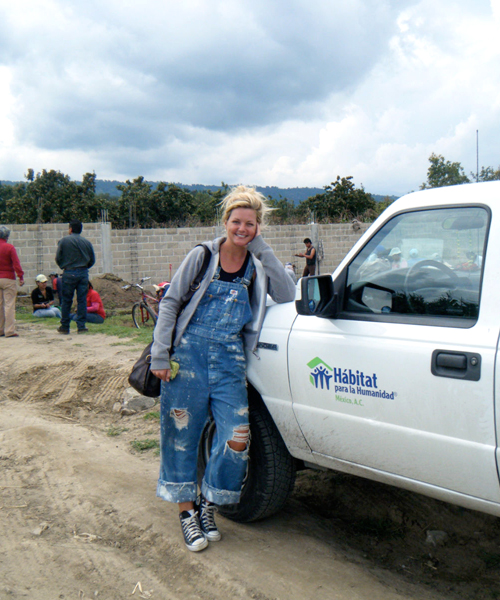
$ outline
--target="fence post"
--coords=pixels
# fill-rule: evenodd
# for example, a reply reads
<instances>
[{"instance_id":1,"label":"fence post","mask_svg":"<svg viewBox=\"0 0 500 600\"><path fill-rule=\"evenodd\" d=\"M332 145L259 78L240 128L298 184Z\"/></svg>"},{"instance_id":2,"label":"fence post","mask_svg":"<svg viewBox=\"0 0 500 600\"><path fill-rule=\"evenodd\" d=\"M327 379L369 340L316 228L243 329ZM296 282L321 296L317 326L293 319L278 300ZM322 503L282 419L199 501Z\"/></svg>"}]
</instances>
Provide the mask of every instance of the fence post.
<instances>
[{"instance_id":1,"label":"fence post","mask_svg":"<svg viewBox=\"0 0 500 600\"><path fill-rule=\"evenodd\" d=\"M316 274L319 275L320 273L320 268L319 251L318 253L319 245L319 225L316 223L311 223L311 236L312 244L316 251Z\"/></svg>"},{"instance_id":2,"label":"fence post","mask_svg":"<svg viewBox=\"0 0 500 600\"><path fill-rule=\"evenodd\" d=\"M102 255L102 266L103 274L108 273L113 273L112 247L111 242L111 223L107 222L101 222L100 225L101 229Z\"/></svg>"}]
</instances>

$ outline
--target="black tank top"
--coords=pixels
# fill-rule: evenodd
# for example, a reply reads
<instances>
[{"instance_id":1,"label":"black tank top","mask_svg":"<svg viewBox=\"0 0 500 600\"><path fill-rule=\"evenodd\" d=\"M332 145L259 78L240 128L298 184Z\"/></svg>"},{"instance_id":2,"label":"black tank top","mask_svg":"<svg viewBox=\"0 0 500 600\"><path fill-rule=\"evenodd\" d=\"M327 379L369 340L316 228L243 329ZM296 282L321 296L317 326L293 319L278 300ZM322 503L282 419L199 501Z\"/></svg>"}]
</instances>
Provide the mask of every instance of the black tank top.
<instances>
[{"instance_id":1,"label":"black tank top","mask_svg":"<svg viewBox=\"0 0 500 600\"><path fill-rule=\"evenodd\" d=\"M244 277L246 269L248 265L250 254L251 253L247 252L244 262L240 269L237 272L229 273L223 270L222 266L220 266L220 259L219 261L220 271L219 276L219 280L227 282L232 283L235 279Z\"/></svg>"},{"instance_id":2,"label":"black tank top","mask_svg":"<svg viewBox=\"0 0 500 600\"><path fill-rule=\"evenodd\" d=\"M250 258L250 254L251 253L247 252L246 257L242 266L237 272L231 273L225 272L219 262L220 271L219 274L219 280L231 283L238 278L243 278L245 274L248 264ZM252 280L248 288L249 299L252 299L253 287L254 282L252 277Z\"/></svg>"}]
</instances>

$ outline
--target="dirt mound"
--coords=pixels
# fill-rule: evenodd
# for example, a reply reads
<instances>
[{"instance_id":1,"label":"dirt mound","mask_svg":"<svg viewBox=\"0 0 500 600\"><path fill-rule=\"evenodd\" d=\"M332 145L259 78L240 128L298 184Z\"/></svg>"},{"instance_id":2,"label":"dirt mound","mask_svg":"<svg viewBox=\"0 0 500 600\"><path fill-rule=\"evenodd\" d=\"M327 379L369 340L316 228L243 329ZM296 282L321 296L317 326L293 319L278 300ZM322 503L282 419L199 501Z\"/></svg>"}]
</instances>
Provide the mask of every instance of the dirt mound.
<instances>
[{"instance_id":1,"label":"dirt mound","mask_svg":"<svg viewBox=\"0 0 500 600\"><path fill-rule=\"evenodd\" d=\"M131 287L124 289L124 285L129 287L130 283L110 273L105 274L91 279L91 283L102 299L105 310L111 310L119 308L129 308L136 302L140 300L141 296L140 292L137 288Z\"/></svg>"},{"instance_id":2,"label":"dirt mound","mask_svg":"<svg viewBox=\"0 0 500 600\"><path fill-rule=\"evenodd\" d=\"M131 308L133 304L141 299L141 293L136 287L129 287L131 283L111 273L107 273L100 276L91 278L90 280L94 288L100 295L106 311L112 311L118 309L127 309ZM31 296L24 290L27 288L21 288L18 293L17 300L17 306L32 308ZM152 284L144 287L145 291L150 295L155 296L155 290ZM76 307L76 294L73 305Z\"/></svg>"}]
</instances>

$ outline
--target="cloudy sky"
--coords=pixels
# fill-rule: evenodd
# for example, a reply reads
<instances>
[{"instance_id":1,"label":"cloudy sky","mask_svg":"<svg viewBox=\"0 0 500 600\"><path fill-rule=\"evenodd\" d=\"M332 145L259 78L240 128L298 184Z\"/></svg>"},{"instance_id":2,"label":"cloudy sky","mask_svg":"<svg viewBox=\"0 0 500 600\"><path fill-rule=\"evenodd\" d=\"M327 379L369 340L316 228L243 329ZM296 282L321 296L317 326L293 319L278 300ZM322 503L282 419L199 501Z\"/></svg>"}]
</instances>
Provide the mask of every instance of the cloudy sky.
<instances>
[{"instance_id":1,"label":"cloudy sky","mask_svg":"<svg viewBox=\"0 0 500 600\"><path fill-rule=\"evenodd\" d=\"M0 180L22 180L28 168L59 170L75 179L95 170L98 179L131 179L141 175L150 180L202 184L239 183L285 187L324 187L339 176L353 175L355 184L375 194L401 194L417 189L425 179L431 152L461 163L467 173L476 172L476 134L479 130L479 166L500 166L500 0L279 0L0 0Z\"/></svg>"}]
</instances>

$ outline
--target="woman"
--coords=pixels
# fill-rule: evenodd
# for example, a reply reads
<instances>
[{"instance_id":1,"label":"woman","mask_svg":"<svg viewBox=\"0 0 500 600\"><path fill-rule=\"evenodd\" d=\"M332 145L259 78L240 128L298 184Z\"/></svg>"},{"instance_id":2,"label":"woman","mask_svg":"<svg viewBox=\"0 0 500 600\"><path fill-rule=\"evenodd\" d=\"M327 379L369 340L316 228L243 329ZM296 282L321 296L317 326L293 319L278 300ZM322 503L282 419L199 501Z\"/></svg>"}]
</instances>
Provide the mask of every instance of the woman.
<instances>
[{"instance_id":1,"label":"woman","mask_svg":"<svg viewBox=\"0 0 500 600\"><path fill-rule=\"evenodd\" d=\"M7 242L11 231L5 225L0 225L0 336L11 337L18 337L19 334L15 332L15 311L17 291L16 282L16 273L18 277L20 286L24 286L24 274L16 251L13 245Z\"/></svg>"},{"instance_id":2,"label":"woman","mask_svg":"<svg viewBox=\"0 0 500 600\"><path fill-rule=\"evenodd\" d=\"M87 300L87 307L86 322L90 323L99 324L104 323L106 316L102 300L98 292L94 289L92 284L89 281L88 285ZM70 315L70 319L74 321L77 320L77 314L75 313Z\"/></svg>"},{"instance_id":3,"label":"woman","mask_svg":"<svg viewBox=\"0 0 500 600\"><path fill-rule=\"evenodd\" d=\"M176 273L162 301L152 349L151 371L162 380L161 405L161 463L157 494L161 498L178 504L182 531L187 548L192 551L204 550L210 541L218 541L221 537L214 520L215 505L232 504L239 501L248 458L249 422L244 350L255 352L265 312L267 292L277 302L289 302L295 299L295 285L260 234L260 227L268 208L265 198L253 189L239 186L224 198L222 205L226 236L205 244L212 254L206 273L190 302L178 317L182 300L201 268L205 252L204 248L198 246L189 253ZM216 431L211 453L202 482L200 499L197 503L197 458L199 441L210 410L216 423ZM174 378L178 364L179 372Z\"/></svg>"},{"instance_id":4,"label":"woman","mask_svg":"<svg viewBox=\"0 0 500 600\"><path fill-rule=\"evenodd\" d=\"M31 293L31 298L33 306L33 316L42 318L49 317L61 318L61 311L53 305L55 300L53 290L50 286L47 285L48 280L46 276L40 273L35 279L37 286Z\"/></svg>"}]
</instances>

